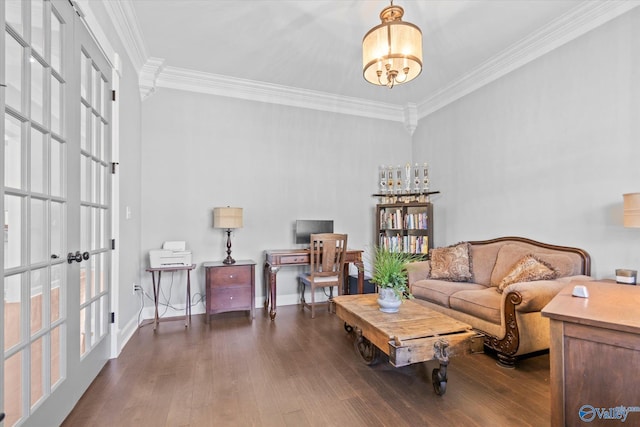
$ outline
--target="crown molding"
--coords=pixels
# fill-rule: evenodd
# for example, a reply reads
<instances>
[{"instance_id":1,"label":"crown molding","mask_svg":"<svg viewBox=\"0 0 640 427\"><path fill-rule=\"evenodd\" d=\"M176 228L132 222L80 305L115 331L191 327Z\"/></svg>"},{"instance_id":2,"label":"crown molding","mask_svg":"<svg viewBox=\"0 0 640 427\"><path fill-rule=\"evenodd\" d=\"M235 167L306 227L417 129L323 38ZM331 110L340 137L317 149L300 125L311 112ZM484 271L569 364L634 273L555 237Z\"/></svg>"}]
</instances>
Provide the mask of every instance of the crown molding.
<instances>
[{"instance_id":1,"label":"crown molding","mask_svg":"<svg viewBox=\"0 0 640 427\"><path fill-rule=\"evenodd\" d=\"M139 89L142 101L150 95L155 92L158 77L164 66L164 59L151 57L142 67L139 73Z\"/></svg>"},{"instance_id":2,"label":"crown molding","mask_svg":"<svg viewBox=\"0 0 640 427\"><path fill-rule=\"evenodd\" d=\"M202 72L167 66L161 70L156 80L156 86L160 87L235 98L246 100L276 104L301 108L307 108L321 111L352 115L370 118L394 121L404 123L405 115L402 106L387 103L373 102L368 100L268 83Z\"/></svg>"},{"instance_id":3,"label":"crown molding","mask_svg":"<svg viewBox=\"0 0 640 427\"><path fill-rule=\"evenodd\" d=\"M522 66L567 43L640 5L640 1L632 0L609 0L607 1L586 1L503 51L443 88L431 97L418 105L418 120L423 118L476 90L492 82Z\"/></svg>"},{"instance_id":4,"label":"crown molding","mask_svg":"<svg viewBox=\"0 0 640 427\"><path fill-rule=\"evenodd\" d=\"M398 105L291 87L172 67L163 67L163 59L148 57L141 32L130 0L101 0L105 7L128 54L139 73L140 89L143 100L160 87L283 105L392 121L403 123L411 135L421 119L499 78L640 5L640 0L622 0L584 1L575 8L511 46L464 75L459 77L427 99L417 104Z\"/></svg>"},{"instance_id":5,"label":"crown molding","mask_svg":"<svg viewBox=\"0 0 640 427\"><path fill-rule=\"evenodd\" d=\"M115 29L117 34L123 45L135 69L140 73L142 68L146 63L149 57L133 6L132 7L131 0L121 0L117 1L109 0L102 0L102 3Z\"/></svg>"}]
</instances>

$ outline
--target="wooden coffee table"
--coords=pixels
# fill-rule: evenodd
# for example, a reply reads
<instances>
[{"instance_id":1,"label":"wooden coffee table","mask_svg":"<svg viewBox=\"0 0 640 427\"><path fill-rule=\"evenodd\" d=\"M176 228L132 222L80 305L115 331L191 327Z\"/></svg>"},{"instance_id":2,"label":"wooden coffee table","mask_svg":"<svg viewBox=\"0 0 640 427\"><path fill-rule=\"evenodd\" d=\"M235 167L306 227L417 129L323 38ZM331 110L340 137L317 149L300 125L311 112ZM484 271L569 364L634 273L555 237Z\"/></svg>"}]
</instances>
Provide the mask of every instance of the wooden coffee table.
<instances>
[{"instance_id":1,"label":"wooden coffee table","mask_svg":"<svg viewBox=\"0 0 640 427\"><path fill-rule=\"evenodd\" d=\"M361 295L345 295L334 297L337 316L345 322L345 328L349 332L355 332L356 338L354 344L357 352L368 365L377 362L378 350L388 355L390 364L397 367L434 360L439 361L439 367L432 370L432 381L436 394L442 395L446 392L447 368L450 356L473 352L482 347L482 339L472 330L471 326L407 299L403 302L398 313L385 313L379 310L376 294L365 294Z\"/></svg>"}]
</instances>

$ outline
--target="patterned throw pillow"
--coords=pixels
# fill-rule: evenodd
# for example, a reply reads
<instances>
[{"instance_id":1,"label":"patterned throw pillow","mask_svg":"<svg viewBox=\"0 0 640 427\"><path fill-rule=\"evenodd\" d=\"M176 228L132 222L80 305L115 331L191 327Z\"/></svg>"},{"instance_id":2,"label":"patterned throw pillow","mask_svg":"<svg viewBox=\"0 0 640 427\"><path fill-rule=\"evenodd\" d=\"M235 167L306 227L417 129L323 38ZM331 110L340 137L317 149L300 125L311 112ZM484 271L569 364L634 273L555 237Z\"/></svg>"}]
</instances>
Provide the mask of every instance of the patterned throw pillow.
<instances>
[{"instance_id":1,"label":"patterned throw pillow","mask_svg":"<svg viewBox=\"0 0 640 427\"><path fill-rule=\"evenodd\" d=\"M444 280L462 282L471 282L473 277L471 267L471 261L469 247L469 242L463 242L453 246L441 248L436 248L431 251L431 265L430 278Z\"/></svg>"},{"instance_id":2,"label":"patterned throw pillow","mask_svg":"<svg viewBox=\"0 0 640 427\"><path fill-rule=\"evenodd\" d=\"M550 265L531 254L530 254L523 257L513 265L509 272L506 275L498 284L497 290L500 294L510 284L521 282L527 282L539 280L552 280L558 277L558 271Z\"/></svg>"}]
</instances>

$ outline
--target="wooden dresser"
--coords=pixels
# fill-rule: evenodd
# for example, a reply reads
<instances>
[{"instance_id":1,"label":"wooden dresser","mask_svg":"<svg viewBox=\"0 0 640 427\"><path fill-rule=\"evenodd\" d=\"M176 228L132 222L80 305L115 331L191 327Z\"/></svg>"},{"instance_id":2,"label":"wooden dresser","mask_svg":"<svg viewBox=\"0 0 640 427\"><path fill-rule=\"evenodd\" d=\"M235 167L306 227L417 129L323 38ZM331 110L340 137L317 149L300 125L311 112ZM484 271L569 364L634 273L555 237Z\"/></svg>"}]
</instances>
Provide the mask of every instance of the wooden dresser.
<instances>
[{"instance_id":1,"label":"wooden dresser","mask_svg":"<svg viewBox=\"0 0 640 427\"><path fill-rule=\"evenodd\" d=\"M221 262L208 262L203 264L205 269L206 281L206 321L208 324L210 315L224 312L237 311L248 311L251 321L254 317L255 297L255 262L251 260L236 261L234 264L225 264Z\"/></svg>"},{"instance_id":2,"label":"wooden dresser","mask_svg":"<svg viewBox=\"0 0 640 427\"><path fill-rule=\"evenodd\" d=\"M551 337L550 348L551 416L551 426L587 425L618 425L626 417L625 425L640 425L640 326L640 286L622 285L611 282L574 282L558 294L542 311L542 315L550 318ZM589 293L589 298L572 297L571 293L576 284L585 285Z\"/></svg>"}]
</instances>

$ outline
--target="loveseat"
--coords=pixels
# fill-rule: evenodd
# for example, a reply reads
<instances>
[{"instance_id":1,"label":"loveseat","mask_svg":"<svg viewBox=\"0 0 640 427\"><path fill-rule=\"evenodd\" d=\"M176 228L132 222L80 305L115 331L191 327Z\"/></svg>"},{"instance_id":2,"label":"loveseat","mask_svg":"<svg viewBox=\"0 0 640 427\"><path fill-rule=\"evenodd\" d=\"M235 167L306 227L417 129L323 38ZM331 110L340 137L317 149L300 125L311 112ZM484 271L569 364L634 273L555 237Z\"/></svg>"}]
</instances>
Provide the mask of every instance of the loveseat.
<instances>
[{"instance_id":1,"label":"loveseat","mask_svg":"<svg viewBox=\"0 0 640 427\"><path fill-rule=\"evenodd\" d=\"M590 255L585 251L578 248L551 245L520 237L502 237L489 240L464 242L445 248L432 249L429 260L409 263L407 267L410 290L417 302L469 324L484 337L484 345L496 351L499 366L514 367L518 356L549 348L549 320L541 316L541 309L562 289L575 280L590 280Z\"/></svg>"}]
</instances>

